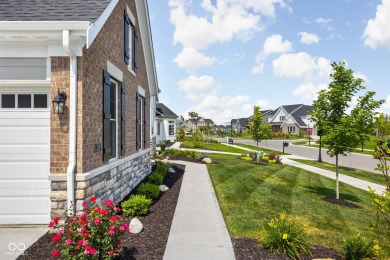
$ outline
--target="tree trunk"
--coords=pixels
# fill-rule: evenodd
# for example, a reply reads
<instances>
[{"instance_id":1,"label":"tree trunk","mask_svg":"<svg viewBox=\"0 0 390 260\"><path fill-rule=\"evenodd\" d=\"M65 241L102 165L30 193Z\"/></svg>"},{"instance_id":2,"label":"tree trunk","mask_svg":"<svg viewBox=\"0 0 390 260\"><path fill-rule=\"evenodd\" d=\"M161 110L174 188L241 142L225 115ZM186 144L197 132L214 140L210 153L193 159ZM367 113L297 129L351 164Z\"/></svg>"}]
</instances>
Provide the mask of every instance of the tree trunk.
<instances>
[{"instance_id":1,"label":"tree trunk","mask_svg":"<svg viewBox=\"0 0 390 260\"><path fill-rule=\"evenodd\" d=\"M259 141L257 139L257 150L259 150L259 146L258 145Z\"/></svg>"},{"instance_id":2,"label":"tree trunk","mask_svg":"<svg viewBox=\"0 0 390 260\"><path fill-rule=\"evenodd\" d=\"M336 198L338 201L339 197L339 179L338 164L338 154L336 154Z\"/></svg>"}]
</instances>

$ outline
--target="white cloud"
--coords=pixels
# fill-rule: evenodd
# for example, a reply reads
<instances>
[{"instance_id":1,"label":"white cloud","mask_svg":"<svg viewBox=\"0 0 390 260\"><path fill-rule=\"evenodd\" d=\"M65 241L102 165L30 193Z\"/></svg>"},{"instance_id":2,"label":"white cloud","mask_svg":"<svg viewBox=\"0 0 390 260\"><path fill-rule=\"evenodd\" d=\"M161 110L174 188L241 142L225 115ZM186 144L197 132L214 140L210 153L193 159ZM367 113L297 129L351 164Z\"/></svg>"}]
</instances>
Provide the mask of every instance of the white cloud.
<instances>
[{"instance_id":1,"label":"white cloud","mask_svg":"<svg viewBox=\"0 0 390 260\"><path fill-rule=\"evenodd\" d=\"M262 63L252 68L251 71L252 74L260 74L262 73L264 68L264 64Z\"/></svg>"},{"instance_id":2,"label":"white cloud","mask_svg":"<svg viewBox=\"0 0 390 260\"><path fill-rule=\"evenodd\" d=\"M315 20L315 23L322 24L326 24L331 22L333 20L328 18L327 19L325 18L320 18L322 17L318 18Z\"/></svg>"},{"instance_id":3,"label":"white cloud","mask_svg":"<svg viewBox=\"0 0 390 260\"><path fill-rule=\"evenodd\" d=\"M356 78L359 78L363 80L364 80L365 83L368 83L369 81L367 76L359 72L355 72L354 74L353 72L353 76Z\"/></svg>"},{"instance_id":4,"label":"white cloud","mask_svg":"<svg viewBox=\"0 0 390 260\"><path fill-rule=\"evenodd\" d=\"M381 109L385 111L382 112L389 113L390 113L390 95L388 95L385 100L385 103L382 105Z\"/></svg>"},{"instance_id":5,"label":"white cloud","mask_svg":"<svg viewBox=\"0 0 390 260\"><path fill-rule=\"evenodd\" d=\"M191 100L197 100L202 98L206 98L210 95L215 95L219 89L220 87L215 81L213 77L205 75L206 76L201 76L199 77L191 75L185 79L183 79L178 82L179 88L181 90L182 90L187 93L187 98Z\"/></svg>"},{"instance_id":6,"label":"white cloud","mask_svg":"<svg viewBox=\"0 0 390 260\"><path fill-rule=\"evenodd\" d=\"M298 97L303 100L307 100L311 101L315 99L316 98L319 91L327 88L327 85L323 84L316 85L312 82L307 82L309 83L306 83L299 85L297 89L294 90L293 95Z\"/></svg>"},{"instance_id":7,"label":"white cloud","mask_svg":"<svg viewBox=\"0 0 390 260\"><path fill-rule=\"evenodd\" d=\"M197 50L193 48L187 47L182 50L182 52L177 55L173 61L174 62L181 68L187 69L186 70L190 73L194 73L198 68L207 66L211 66L215 61L215 57L210 57L206 56L202 53L198 52Z\"/></svg>"},{"instance_id":8,"label":"white cloud","mask_svg":"<svg viewBox=\"0 0 390 260\"><path fill-rule=\"evenodd\" d=\"M211 0L202 0L201 7L208 12L209 16L198 16L194 14L188 14L185 0L169 0L169 6L171 7L170 14L170 22L176 26L173 39L174 44L180 43L185 47L192 47L198 49L205 48L211 44L231 41L234 37L242 41L246 41L252 38L255 32L262 29L261 19L261 15L275 17L275 5L279 4L282 7L286 7L284 0L253 1L249 0L216 0L215 6Z\"/></svg>"},{"instance_id":9,"label":"white cloud","mask_svg":"<svg viewBox=\"0 0 390 260\"><path fill-rule=\"evenodd\" d=\"M317 35L308 33L306 32L300 32L299 31L298 36L302 37L300 38L300 42L305 44L310 45L314 43L319 43L320 39Z\"/></svg>"},{"instance_id":10,"label":"white cloud","mask_svg":"<svg viewBox=\"0 0 390 260\"><path fill-rule=\"evenodd\" d=\"M251 97L243 95L231 96L221 96L221 97L214 95L208 95L199 103L191 107L188 111L194 111L198 112L200 116L212 119L215 123L220 124L228 122L233 118L242 117L242 108L245 104Z\"/></svg>"},{"instance_id":11,"label":"white cloud","mask_svg":"<svg viewBox=\"0 0 390 260\"><path fill-rule=\"evenodd\" d=\"M280 35L273 35L269 37L264 41L263 48L262 52L261 52L256 55L256 63L257 65L251 69L251 73L253 74L257 74L262 73L264 68L264 64L262 63L268 55L275 53L283 53L290 52L293 50L292 45L292 43L287 40L283 41L282 36Z\"/></svg>"},{"instance_id":12,"label":"white cloud","mask_svg":"<svg viewBox=\"0 0 390 260\"><path fill-rule=\"evenodd\" d=\"M380 45L390 49L390 32L389 28L390 20L390 0L382 0L382 4L378 5L375 18L368 21L367 25L363 34L364 45L368 46L375 49Z\"/></svg>"},{"instance_id":13,"label":"white cloud","mask_svg":"<svg viewBox=\"0 0 390 260\"><path fill-rule=\"evenodd\" d=\"M283 77L302 78L310 78L314 76L313 73L317 71L317 76L320 77L328 75L329 76L331 69L330 61L325 58L321 57L312 57L305 52L300 52L298 53L293 53L283 54L278 58L273 61L273 72L275 76Z\"/></svg>"}]
</instances>

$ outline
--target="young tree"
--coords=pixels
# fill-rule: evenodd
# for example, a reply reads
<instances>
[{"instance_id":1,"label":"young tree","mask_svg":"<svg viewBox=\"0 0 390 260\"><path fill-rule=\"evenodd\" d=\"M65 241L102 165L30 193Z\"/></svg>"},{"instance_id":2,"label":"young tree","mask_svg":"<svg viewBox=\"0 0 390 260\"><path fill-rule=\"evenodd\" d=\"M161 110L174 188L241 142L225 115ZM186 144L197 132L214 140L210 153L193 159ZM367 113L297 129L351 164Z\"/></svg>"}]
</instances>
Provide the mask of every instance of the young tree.
<instances>
[{"instance_id":1,"label":"young tree","mask_svg":"<svg viewBox=\"0 0 390 260\"><path fill-rule=\"evenodd\" d=\"M375 126L377 129L381 138L381 139L385 139L385 138L390 136L390 115L382 113L381 113L378 118L376 118L375 122Z\"/></svg>"},{"instance_id":2,"label":"young tree","mask_svg":"<svg viewBox=\"0 0 390 260\"><path fill-rule=\"evenodd\" d=\"M199 114L196 112L191 111L189 112L188 113L189 117L195 119L199 118Z\"/></svg>"},{"instance_id":3,"label":"young tree","mask_svg":"<svg viewBox=\"0 0 390 260\"><path fill-rule=\"evenodd\" d=\"M385 179L387 188L390 193L390 175L389 177L390 164L388 164L388 161L390 153L390 116L382 113L376 120L375 124L380 134L380 139L375 150L374 157L378 159L379 163L376 169L381 171Z\"/></svg>"},{"instance_id":4,"label":"young tree","mask_svg":"<svg viewBox=\"0 0 390 260\"><path fill-rule=\"evenodd\" d=\"M176 133L176 137L179 142L183 142L185 138L185 129L183 127L179 127Z\"/></svg>"},{"instance_id":5,"label":"young tree","mask_svg":"<svg viewBox=\"0 0 390 260\"><path fill-rule=\"evenodd\" d=\"M266 140L266 150L267 148L267 140L272 138L272 125L270 124L262 124L261 131L261 135L260 135L262 140Z\"/></svg>"},{"instance_id":6,"label":"young tree","mask_svg":"<svg viewBox=\"0 0 390 260\"><path fill-rule=\"evenodd\" d=\"M312 121L316 123L318 129L323 131L322 141L328 148L327 152L331 157L335 156L336 164L336 199L339 199L339 180L338 161L340 155L344 155L359 145L358 130L356 124L357 124L352 115L347 113L349 109L351 101L355 94L364 88L362 79L353 77L353 71L346 68L346 63L342 61L338 63L333 62L332 65L333 70L330 76L332 81L330 83L328 89L321 90L318 94L317 99L313 101L314 108L309 112ZM371 99L367 97L371 95L369 91L365 97L359 98L360 102L357 107L363 106L363 100L368 103L365 106L371 110L367 112L372 114L380 102L373 104ZM360 109L356 109L355 114L359 114Z\"/></svg>"},{"instance_id":7,"label":"young tree","mask_svg":"<svg viewBox=\"0 0 390 260\"><path fill-rule=\"evenodd\" d=\"M252 139L256 141L257 143L257 150L259 141L261 141L262 137L262 125L263 123L262 114L260 110L260 106L256 106L255 104L254 108L254 112L252 117L251 117L253 121L252 130Z\"/></svg>"},{"instance_id":8,"label":"young tree","mask_svg":"<svg viewBox=\"0 0 390 260\"><path fill-rule=\"evenodd\" d=\"M185 120L183 116L181 115L180 115L177 121L178 123L179 128L185 128Z\"/></svg>"},{"instance_id":9,"label":"young tree","mask_svg":"<svg viewBox=\"0 0 390 260\"><path fill-rule=\"evenodd\" d=\"M213 126L210 122L206 122L206 123L203 129L203 132L206 136L207 145L209 142L209 137L211 134L213 127Z\"/></svg>"}]
</instances>

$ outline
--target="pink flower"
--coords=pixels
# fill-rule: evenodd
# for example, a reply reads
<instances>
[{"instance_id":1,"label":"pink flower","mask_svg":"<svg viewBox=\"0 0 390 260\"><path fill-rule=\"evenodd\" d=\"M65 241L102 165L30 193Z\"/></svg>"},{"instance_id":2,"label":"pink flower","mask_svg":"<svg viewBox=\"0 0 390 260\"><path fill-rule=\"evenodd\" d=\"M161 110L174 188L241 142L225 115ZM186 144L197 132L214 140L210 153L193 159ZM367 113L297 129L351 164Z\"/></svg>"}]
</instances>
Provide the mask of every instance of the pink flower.
<instances>
[{"instance_id":1,"label":"pink flower","mask_svg":"<svg viewBox=\"0 0 390 260\"><path fill-rule=\"evenodd\" d=\"M113 255L114 253L114 251L113 250L109 250L108 253L109 255Z\"/></svg>"},{"instance_id":2,"label":"pink flower","mask_svg":"<svg viewBox=\"0 0 390 260\"><path fill-rule=\"evenodd\" d=\"M58 223L60 219L60 217L55 217L57 218L53 218L55 219L53 220L55 224L59 224Z\"/></svg>"},{"instance_id":3,"label":"pink flower","mask_svg":"<svg viewBox=\"0 0 390 260\"><path fill-rule=\"evenodd\" d=\"M55 222L54 224L54 221L51 221L48 226L49 228L50 226L50 228L54 226Z\"/></svg>"},{"instance_id":4,"label":"pink flower","mask_svg":"<svg viewBox=\"0 0 390 260\"><path fill-rule=\"evenodd\" d=\"M106 207L111 207L113 205L113 201L111 200L107 200L105 203Z\"/></svg>"},{"instance_id":5,"label":"pink flower","mask_svg":"<svg viewBox=\"0 0 390 260\"><path fill-rule=\"evenodd\" d=\"M83 240L78 240L77 245L79 247L83 245Z\"/></svg>"},{"instance_id":6,"label":"pink flower","mask_svg":"<svg viewBox=\"0 0 390 260\"><path fill-rule=\"evenodd\" d=\"M97 225L101 224L101 220L100 219L96 219L95 218L94 223Z\"/></svg>"},{"instance_id":7,"label":"pink flower","mask_svg":"<svg viewBox=\"0 0 390 260\"><path fill-rule=\"evenodd\" d=\"M96 197L94 196L93 195L90 199L90 202L95 202L96 201Z\"/></svg>"},{"instance_id":8,"label":"pink flower","mask_svg":"<svg viewBox=\"0 0 390 260\"><path fill-rule=\"evenodd\" d=\"M87 201L83 201L82 206L84 207L89 203Z\"/></svg>"},{"instance_id":9,"label":"pink flower","mask_svg":"<svg viewBox=\"0 0 390 260\"><path fill-rule=\"evenodd\" d=\"M87 240L83 240L83 241L82 245L85 246L89 245L88 244L88 241Z\"/></svg>"},{"instance_id":10,"label":"pink flower","mask_svg":"<svg viewBox=\"0 0 390 260\"><path fill-rule=\"evenodd\" d=\"M114 230L110 230L109 233L110 236L115 236L116 234Z\"/></svg>"},{"instance_id":11,"label":"pink flower","mask_svg":"<svg viewBox=\"0 0 390 260\"><path fill-rule=\"evenodd\" d=\"M116 216L110 216L109 219L114 222L116 222L118 220Z\"/></svg>"},{"instance_id":12,"label":"pink flower","mask_svg":"<svg viewBox=\"0 0 390 260\"><path fill-rule=\"evenodd\" d=\"M118 212L122 211L121 210L119 207L115 207L114 210Z\"/></svg>"},{"instance_id":13,"label":"pink flower","mask_svg":"<svg viewBox=\"0 0 390 260\"><path fill-rule=\"evenodd\" d=\"M53 251L51 255L54 257L56 257L60 252L60 250L56 249L58 250Z\"/></svg>"},{"instance_id":14,"label":"pink flower","mask_svg":"<svg viewBox=\"0 0 390 260\"><path fill-rule=\"evenodd\" d=\"M72 230L68 230L67 233L68 235L72 234L73 231Z\"/></svg>"},{"instance_id":15,"label":"pink flower","mask_svg":"<svg viewBox=\"0 0 390 260\"><path fill-rule=\"evenodd\" d=\"M119 227L119 229L122 233L123 232L127 229L122 225Z\"/></svg>"},{"instance_id":16,"label":"pink flower","mask_svg":"<svg viewBox=\"0 0 390 260\"><path fill-rule=\"evenodd\" d=\"M67 245L71 245L73 241L71 240L73 239L68 238L70 239L66 239L65 242Z\"/></svg>"},{"instance_id":17,"label":"pink flower","mask_svg":"<svg viewBox=\"0 0 390 260\"><path fill-rule=\"evenodd\" d=\"M81 230L82 233L86 233L84 232L88 229L86 227L82 227Z\"/></svg>"},{"instance_id":18,"label":"pink flower","mask_svg":"<svg viewBox=\"0 0 390 260\"><path fill-rule=\"evenodd\" d=\"M115 230L115 226L112 225L108 228L111 230Z\"/></svg>"},{"instance_id":19,"label":"pink flower","mask_svg":"<svg viewBox=\"0 0 390 260\"><path fill-rule=\"evenodd\" d=\"M106 215L107 214L107 210L103 209L101 209L100 214L102 215Z\"/></svg>"}]
</instances>

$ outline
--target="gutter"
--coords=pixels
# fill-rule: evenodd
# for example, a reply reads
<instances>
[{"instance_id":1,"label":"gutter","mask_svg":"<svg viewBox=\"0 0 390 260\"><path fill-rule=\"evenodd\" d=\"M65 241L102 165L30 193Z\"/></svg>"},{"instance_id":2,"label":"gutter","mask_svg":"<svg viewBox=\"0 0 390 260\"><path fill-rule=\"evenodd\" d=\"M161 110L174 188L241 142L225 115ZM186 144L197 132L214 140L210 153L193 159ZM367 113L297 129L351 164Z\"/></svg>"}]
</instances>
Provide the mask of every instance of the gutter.
<instances>
[{"instance_id":1,"label":"gutter","mask_svg":"<svg viewBox=\"0 0 390 260\"><path fill-rule=\"evenodd\" d=\"M70 98L69 113L69 162L67 170L67 205L68 215L73 215L75 208L75 197L74 193L75 181L75 175L74 175L76 164L76 153L77 113L77 57L74 53L70 46L70 30L63 30L63 46L64 50L68 55L70 59L70 89L69 94Z\"/></svg>"}]
</instances>

